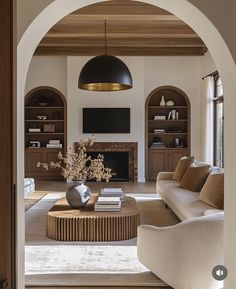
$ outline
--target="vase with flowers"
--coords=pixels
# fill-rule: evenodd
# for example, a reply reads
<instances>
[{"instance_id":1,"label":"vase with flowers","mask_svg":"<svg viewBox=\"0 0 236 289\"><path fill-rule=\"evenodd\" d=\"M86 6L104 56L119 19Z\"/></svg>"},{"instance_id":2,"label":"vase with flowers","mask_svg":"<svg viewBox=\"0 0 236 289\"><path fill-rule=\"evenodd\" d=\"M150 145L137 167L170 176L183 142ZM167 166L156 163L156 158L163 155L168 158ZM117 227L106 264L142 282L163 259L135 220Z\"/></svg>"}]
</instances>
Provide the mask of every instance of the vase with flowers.
<instances>
[{"instance_id":1,"label":"vase with flowers","mask_svg":"<svg viewBox=\"0 0 236 289\"><path fill-rule=\"evenodd\" d=\"M75 152L71 147L66 153L64 157L60 151L58 154L58 162L43 163L39 162L37 164L38 167L42 167L47 170L50 168L57 169L61 169L61 174L67 181L72 183L66 193L66 198L71 207L76 209L84 207L88 201L91 195L91 191L88 186L84 184L86 180L95 180L99 182L104 180L108 183L112 176L111 169L104 166L104 155L98 154L97 158L93 159L87 153L87 147L91 147L94 142L94 138L89 138L86 140L81 140L78 144L78 150Z\"/></svg>"}]
</instances>

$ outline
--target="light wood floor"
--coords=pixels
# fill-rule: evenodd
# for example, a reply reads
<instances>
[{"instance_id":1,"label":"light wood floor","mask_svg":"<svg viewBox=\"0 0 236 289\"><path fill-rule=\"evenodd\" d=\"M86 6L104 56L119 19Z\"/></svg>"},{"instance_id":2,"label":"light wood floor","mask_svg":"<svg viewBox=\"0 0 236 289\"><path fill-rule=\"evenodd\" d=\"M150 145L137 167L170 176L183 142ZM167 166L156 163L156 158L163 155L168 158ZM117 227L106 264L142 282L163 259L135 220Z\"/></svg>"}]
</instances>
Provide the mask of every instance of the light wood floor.
<instances>
[{"instance_id":1,"label":"light wood floor","mask_svg":"<svg viewBox=\"0 0 236 289\"><path fill-rule=\"evenodd\" d=\"M104 182L88 182L86 183L90 188L93 192L93 190L100 191L101 188L110 187L119 187L123 189L125 193L153 193L157 192L155 187L156 185L154 181L149 181L145 183L121 182L112 182L108 183ZM44 191L61 192L66 191L70 184L62 181L36 181L36 190L39 191Z\"/></svg>"},{"instance_id":2,"label":"light wood floor","mask_svg":"<svg viewBox=\"0 0 236 289\"><path fill-rule=\"evenodd\" d=\"M107 287L93 287L95 286L90 287L86 287L82 286L83 287L78 287L72 286L74 287L25 287L28 289L73 289L71 288L76 289L101 289L105 288L106 289L110 288L115 289L151 289L149 288L156 289L174 289L171 287L142 287L144 286L138 287L116 287L111 286Z\"/></svg>"},{"instance_id":3,"label":"light wood floor","mask_svg":"<svg viewBox=\"0 0 236 289\"><path fill-rule=\"evenodd\" d=\"M155 193L156 191L155 185L156 185L154 181L150 182L143 183L123 182L118 182L106 183L102 182L100 183L92 182L88 182L87 184L90 188L93 192L93 190L100 191L101 188L108 187L121 187L125 192L126 193L133 193L131 194L138 193L138 194L145 193ZM70 184L64 182L40 181L36 181L36 190L39 191L62 192L66 191ZM101 289L106 289L110 288L115 289L150 289L150 287L137 287L138 286L132 287L99 287L87 287L81 286L83 287L77 287L73 286L73 288L74 289L88 289L92 288ZM27 287L27 289L71 289L72 287L56 287L52 286L54 287ZM171 287L151 287L153 289L171 289Z\"/></svg>"}]
</instances>

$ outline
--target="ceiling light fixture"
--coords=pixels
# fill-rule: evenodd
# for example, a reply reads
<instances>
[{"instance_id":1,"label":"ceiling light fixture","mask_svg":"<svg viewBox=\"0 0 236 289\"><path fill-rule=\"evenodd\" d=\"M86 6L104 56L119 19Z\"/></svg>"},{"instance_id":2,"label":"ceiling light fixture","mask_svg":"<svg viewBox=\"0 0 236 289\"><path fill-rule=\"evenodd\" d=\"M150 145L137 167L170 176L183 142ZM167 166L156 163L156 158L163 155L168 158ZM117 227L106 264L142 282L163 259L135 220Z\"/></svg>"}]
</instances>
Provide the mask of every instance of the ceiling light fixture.
<instances>
[{"instance_id":1,"label":"ceiling light fixture","mask_svg":"<svg viewBox=\"0 0 236 289\"><path fill-rule=\"evenodd\" d=\"M126 90L132 88L132 77L130 72L126 64L118 58L111 55L107 55L107 38L106 19L104 28L105 32L105 37L104 41L105 47L105 54L97 56L89 60L84 66L81 71L79 76L78 87L81 89L95 91L111 91Z\"/></svg>"}]
</instances>

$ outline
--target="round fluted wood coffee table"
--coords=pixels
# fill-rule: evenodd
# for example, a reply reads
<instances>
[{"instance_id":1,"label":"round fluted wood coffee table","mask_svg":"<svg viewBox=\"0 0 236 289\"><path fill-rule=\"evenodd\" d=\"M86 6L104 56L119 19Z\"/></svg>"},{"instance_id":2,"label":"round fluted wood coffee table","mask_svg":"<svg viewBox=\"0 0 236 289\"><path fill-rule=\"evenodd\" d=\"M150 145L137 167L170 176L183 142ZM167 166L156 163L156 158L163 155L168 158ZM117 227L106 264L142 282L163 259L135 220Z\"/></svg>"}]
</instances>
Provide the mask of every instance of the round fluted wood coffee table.
<instances>
[{"instance_id":1,"label":"round fluted wood coffee table","mask_svg":"<svg viewBox=\"0 0 236 289\"><path fill-rule=\"evenodd\" d=\"M79 210L71 208L65 198L60 199L47 213L47 227L46 232L48 237L60 241L118 241L131 239L137 236L137 228L140 223L140 214L135 199L130 197L125 197L122 203L120 212L94 212L94 205L98 197L98 194L92 194L90 199L85 208Z\"/></svg>"}]
</instances>

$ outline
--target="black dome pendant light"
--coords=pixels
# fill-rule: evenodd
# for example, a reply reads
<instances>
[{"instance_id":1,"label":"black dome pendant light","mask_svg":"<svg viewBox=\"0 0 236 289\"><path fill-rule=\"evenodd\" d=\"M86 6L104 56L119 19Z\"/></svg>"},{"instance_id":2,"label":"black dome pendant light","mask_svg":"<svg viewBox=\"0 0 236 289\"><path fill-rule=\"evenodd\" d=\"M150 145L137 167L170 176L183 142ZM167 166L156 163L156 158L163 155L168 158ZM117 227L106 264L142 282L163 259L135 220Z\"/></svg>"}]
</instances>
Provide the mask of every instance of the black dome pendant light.
<instances>
[{"instance_id":1,"label":"black dome pendant light","mask_svg":"<svg viewBox=\"0 0 236 289\"><path fill-rule=\"evenodd\" d=\"M97 56L89 60L84 66L81 71L79 76L78 87L81 89L95 91L111 91L126 90L132 88L132 77L130 72L128 68L125 63L118 58L111 55L107 55L107 49L106 26L106 19L105 22L105 54Z\"/></svg>"}]
</instances>

